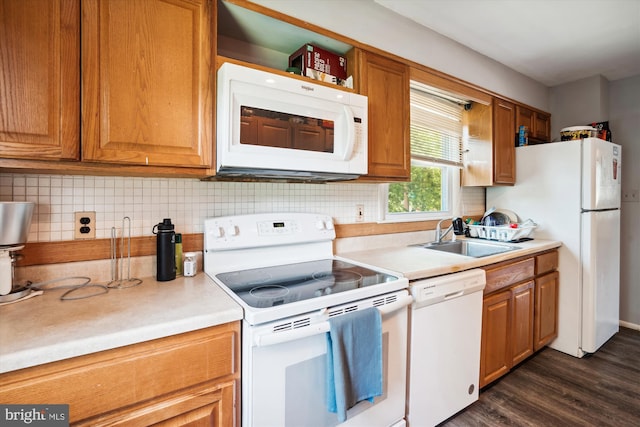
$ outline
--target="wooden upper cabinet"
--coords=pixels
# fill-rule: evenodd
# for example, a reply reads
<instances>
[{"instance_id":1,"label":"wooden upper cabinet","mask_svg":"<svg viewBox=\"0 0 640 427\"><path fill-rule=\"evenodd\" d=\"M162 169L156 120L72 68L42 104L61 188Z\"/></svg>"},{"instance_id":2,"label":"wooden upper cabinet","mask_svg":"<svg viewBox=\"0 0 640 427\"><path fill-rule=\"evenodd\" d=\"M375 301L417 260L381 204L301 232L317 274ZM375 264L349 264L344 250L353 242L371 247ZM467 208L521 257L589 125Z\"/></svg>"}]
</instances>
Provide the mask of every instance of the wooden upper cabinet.
<instances>
[{"instance_id":1,"label":"wooden upper cabinet","mask_svg":"<svg viewBox=\"0 0 640 427\"><path fill-rule=\"evenodd\" d=\"M80 79L79 58L79 34L80 8L77 0L0 0L0 158L79 160L79 83Z\"/></svg>"},{"instance_id":2,"label":"wooden upper cabinet","mask_svg":"<svg viewBox=\"0 0 640 427\"><path fill-rule=\"evenodd\" d=\"M536 139L543 142L550 142L551 139L550 122L551 117L550 114L545 114L536 112L534 116L534 128L533 134Z\"/></svg>"},{"instance_id":3,"label":"wooden upper cabinet","mask_svg":"<svg viewBox=\"0 0 640 427\"><path fill-rule=\"evenodd\" d=\"M493 97L489 104L474 103L471 108L463 113L463 125L467 130L467 135L463 140L463 161L464 167L461 173L461 186L480 186L511 185L515 184L515 135L513 131L515 122L515 105L505 100Z\"/></svg>"},{"instance_id":4,"label":"wooden upper cabinet","mask_svg":"<svg viewBox=\"0 0 640 427\"><path fill-rule=\"evenodd\" d=\"M515 120L515 105L507 101L498 98L494 98L493 107L493 140L494 184L503 185L511 185L515 184L515 136L513 132Z\"/></svg>"},{"instance_id":5,"label":"wooden upper cabinet","mask_svg":"<svg viewBox=\"0 0 640 427\"><path fill-rule=\"evenodd\" d=\"M409 181L411 176L410 161L409 113L409 69L407 65L382 56L358 49L359 65L359 92L368 97L368 154L369 158L367 175L364 179L369 179L389 181Z\"/></svg>"},{"instance_id":6,"label":"wooden upper cabinet","mask_svg":"<svg viewBox=\"0 0 640 427\"><path fill-rule=\"evenodd\" d=\"M533 129L535 124L534 116L534 112L527 108L518 105L516 108L516 114L515 133L518 134L520 126L526 126L530 133Z\"/></svg>"},{"instance_id":7,"label":"wooden upper cabinet","mask_svg":"<svg viewBox=\"0 0 640 427\"><path fill-rule=\"evenodd\" d=\"M517 134L520 126L526 126L529 131L529 139L534 142L550 142L550 114L534 111L523 106L518 105L516 108L516 118L515 133Z\"/></svg>"},{"instance_id":8,"label":"wooden upper cabinet","mask_svg":"<svg viewBox=\"0 0 640 427\"><path fill-rule=\"evenodd\" d=\"M82 161L90 161L144 165L206 167L212 164L214 89L212 57L213 23L211 0L193 0L188 2L176 0L83 0L82 5Z\"/></svg>"}]
</instances>

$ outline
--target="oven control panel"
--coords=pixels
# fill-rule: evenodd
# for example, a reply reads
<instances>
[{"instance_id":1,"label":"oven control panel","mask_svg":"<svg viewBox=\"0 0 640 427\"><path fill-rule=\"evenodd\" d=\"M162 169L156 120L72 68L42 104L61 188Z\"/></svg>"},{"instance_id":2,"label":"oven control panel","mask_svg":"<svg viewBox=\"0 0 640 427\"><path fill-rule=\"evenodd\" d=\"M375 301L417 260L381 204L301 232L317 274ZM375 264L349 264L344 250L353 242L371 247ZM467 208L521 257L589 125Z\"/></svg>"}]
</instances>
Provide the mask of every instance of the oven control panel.
<instances>
[{"instance_id":1,"label":"oven control panel","mask_svg":"<svg viewBox=\"0 0 640 427\"><path fill-rule=\"evenodd\" d=\"M204 229L205 250L218 251L246 248L252 248L309 243L309 242L330 241L336 238L333 220L330 216L320 214L298 213L275 213L273 214L256 214L210 218L205 220Z\"/></svg>"},{"instance_id":2,"label":"oven control panel","mask_svg":"<svg viewBox=\"0 0 640 427\"><path fill-rule=\"evenodd\" d=\"M299 232L299 227L297 221L285 220L280 221L264 221L258 223L258 233L262 236L291 234Z\"/></svg>"}]
</instances>

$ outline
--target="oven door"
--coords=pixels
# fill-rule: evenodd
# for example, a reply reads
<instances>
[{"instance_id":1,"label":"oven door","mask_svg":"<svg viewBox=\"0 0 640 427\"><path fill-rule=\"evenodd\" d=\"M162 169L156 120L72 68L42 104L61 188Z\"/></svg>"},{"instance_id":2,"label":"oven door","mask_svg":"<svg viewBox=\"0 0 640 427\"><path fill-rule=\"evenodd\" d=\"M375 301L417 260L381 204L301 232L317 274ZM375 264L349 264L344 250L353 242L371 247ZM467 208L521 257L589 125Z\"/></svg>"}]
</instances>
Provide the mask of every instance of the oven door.
<instances>
[{"instance_id":1,"label":"oven door","mask_svg":"<svg viewBox=\"0 0 640 427\"><path fill-rule=\"evenodd\" d=\"M244 323L243 339L242 394L242 426L249 426L368 426L391 426L402 421L405 413L406 389L407 326L407 305L413 301L405 290L328 309L332 315L350 311L356 306L360 309L377 306L382 313L383 353L383 395L376 398L373 403L363 401L347 411L347 420L343 423L338 423L337 414L327 411L325 382L328 321L322 319L312 320L313 315L297 316L265 325L253 326ZM285 330L280 333L273 330Z\"/></svg>"}]
</instances>

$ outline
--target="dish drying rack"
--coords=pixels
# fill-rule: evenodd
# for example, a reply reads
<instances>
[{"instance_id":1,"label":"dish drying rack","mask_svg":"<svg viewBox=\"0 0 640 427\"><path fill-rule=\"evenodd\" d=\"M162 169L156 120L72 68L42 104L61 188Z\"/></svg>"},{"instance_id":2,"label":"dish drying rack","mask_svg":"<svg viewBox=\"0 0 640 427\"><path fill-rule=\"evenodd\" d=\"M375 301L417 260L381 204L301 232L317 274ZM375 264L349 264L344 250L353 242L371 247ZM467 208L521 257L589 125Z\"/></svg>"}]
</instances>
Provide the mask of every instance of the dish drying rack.
<instances>
[{"instance_id":1,"label":"dish drying rack","mask_svg":"<svg viewBox=\"0 0 640 427\"><path fill-rule=\"evenodd\" d=\"M470 236L488 240L492 240L504 242L509 242L518 240L524 238L529 237L537 226L533 221L529 219L521 224L517 224L517 227L513 228L509 225L496 226L474 225L468 224Z\"/></svg>"}]
</instances>

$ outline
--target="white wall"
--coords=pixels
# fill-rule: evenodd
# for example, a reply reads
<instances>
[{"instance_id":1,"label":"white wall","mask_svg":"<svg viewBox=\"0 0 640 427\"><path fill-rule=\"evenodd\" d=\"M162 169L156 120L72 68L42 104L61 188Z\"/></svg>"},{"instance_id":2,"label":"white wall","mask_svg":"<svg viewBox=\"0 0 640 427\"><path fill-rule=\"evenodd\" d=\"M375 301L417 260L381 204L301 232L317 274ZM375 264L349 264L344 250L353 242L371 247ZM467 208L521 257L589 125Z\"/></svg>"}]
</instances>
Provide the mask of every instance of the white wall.
<instances>
[{"instance_id":1,"label":"white wall","mask_svg":"<svg viewBox=\"0 0 640 427\"><path fill-rule=\"evenodd\" d=\"M552 141L560 140L560 130L566 127L577 126L585 126L593 122L607 121L609 117L609 83L603 76L597 75L550 88L550 112L552 113L551 130Z\"/></svg>"},{"instance_id":2,"label":"white wall","mask_svg":"<svg viewBox=\"0 0 640 427\"><path fill-rule=\"evenodd\" d=\"M495 61L391 11L370 0L251 0L252 2L314 24L363 43L435 69L518 101L549 112L549 96L547 87Z\"/></svg>"},{"instance_id":3,"label":"white wall","mask_svg":"<svg viewBox=\"0 0 640 427\"><path fill-rule=\"evenodd\" d=\"M622 186L623 194L632 190L640 191L640 134L639 130L640 120L640 75L612 82L609 85L609 120L612 131L613 141L622 145ZM637 222L640 217L640 202L626 202L623 199L621 211L621 297L620 314L621 320L640 328L640 227Z\"/></svg>"}]
</instances>

